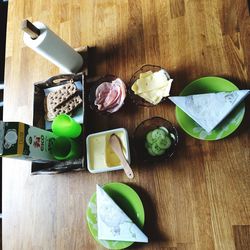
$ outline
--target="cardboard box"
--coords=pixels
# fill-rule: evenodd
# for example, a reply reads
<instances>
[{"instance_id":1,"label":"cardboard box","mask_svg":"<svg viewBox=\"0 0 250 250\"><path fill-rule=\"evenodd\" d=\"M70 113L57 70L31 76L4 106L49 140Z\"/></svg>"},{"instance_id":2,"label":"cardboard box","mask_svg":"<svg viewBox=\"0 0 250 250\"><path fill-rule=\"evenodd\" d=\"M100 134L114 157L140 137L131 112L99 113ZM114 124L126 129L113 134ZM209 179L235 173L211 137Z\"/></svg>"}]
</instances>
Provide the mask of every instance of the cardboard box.
<instances>
[{"instance_id":1,"label":"cardboard box","mask_svg":"<svg viewBox=\"0 0 250 250\"><path fill-rule=\"evenodd\" d=\"M51 132L19 122L4 122L0 121L0 155L3 156L37 162L50 162L55 160L51 152L52 146L55 140L55 135Z\"/></svg>"}]
</instances>

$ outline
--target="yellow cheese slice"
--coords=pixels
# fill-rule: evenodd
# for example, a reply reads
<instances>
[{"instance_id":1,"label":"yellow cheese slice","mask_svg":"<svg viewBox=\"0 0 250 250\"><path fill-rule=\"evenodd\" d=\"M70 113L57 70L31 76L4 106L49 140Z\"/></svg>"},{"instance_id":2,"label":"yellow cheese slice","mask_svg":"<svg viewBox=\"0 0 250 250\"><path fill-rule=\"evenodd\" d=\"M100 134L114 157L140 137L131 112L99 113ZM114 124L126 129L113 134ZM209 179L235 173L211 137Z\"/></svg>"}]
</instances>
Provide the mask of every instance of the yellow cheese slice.
<instances>
[{"instance_id":1,"label":"yellow cheese slice","mask_svg":"<svg viewBox=\"0 0 250 250\"><path fill-rule=\"evenodd\" d=\"M143 93L149 91L166 86L168 81L167 77L164 70L160 70L160 71L154 73L143 78L137 80L135 84L137 85L137 88L135 88L136 94Z\"/></svg>"},{"instance_id":2,"label":"yellow cheese slice","mask_svg":"<svg viewBox=\"0 0 250 250\"><path fill-rule=\"evenodd\" d=\"M144 78L153 74L153 72L151 71L146 71L148 72L140 73L139 78L139 79ZM131 89L136 93L137 93L138 89L138 80L132 85Z\"/></svg>"},{"instance_id":3,"label":"yellow cheese slice","mask_svg":"<svg viewBox=\"0 0 250 250\"><path fill-rule=\"evenodd\" d=\"M154 73L151 71L146 71L148 72L140 73L140 74L139 78L142 79L140 78L144 78Z\"/></svg>"},{"instance_id":4,"label":"yellow cheese slice","mask_svg":"<svg viewBox=\"0 0 250 250\"><path fill-rule=\"evenodd\" d=\"M155 105L159 103L163 97L168 97L170 92L171 86L173 79L170 79L168 82L167 86L157 89L138 94L139 96L143 98L147 101Z\"/></svg>"},{"instance_id":5,"label":"yellow cheese slice","mask_svg":"<svg viewBox=\"0 0 250 250\"><path fill-rule=\"evenodd\" d=\"M154 105L158 104L162 99L162 97L160 96L156 96L154 95L152 99L149 95L148 95L144 93L140 93L142 94L137 94L148 102Z\"/></svg>"},{"instance_id":6,"label":"yellow cheese slice","mask_svg":"<svg viewBox=\"0 0 250 250\"><path fill-rule=\"evenodd\" d=\"M134 84L133 84L131 88L134 92L136 95L138 91L138 85L140 85L140 81L138 80L140 79L148 77L150 77L153 73L152 71L148 71L144 73L140 73L139 79L138 78Z\"/></svg>"},{"instance_id":7,"label":"yellow cheese slice","mask_svg":"<svg viewBox=\"0 0 250 250\"><path fill-rule=\"evenodd\" d=\"M138 87L137 83L138 79L132 86L131 88L135 94L137 93L138 89Z\"/></svg>"},{"instance_id":8,"label":"yellow cheese slice","mask_svg":"<svg viewBox=\"0 0 250 250\"><path fill-rule=\"evenodd\" d=\"M170 79L169 81L168 79L168 83L167 86L166 86L162 88L157 90L161 90L162 94L162 97L166 97L169 96L170 91L173 80L174 79Z\"/></svg>"},{"instance_id":9,"label":"yellow cheese slice","mask_svg":"<svg viewBox=\"0 0 250 250\"><path fill-rule=\"evenodd\" d=\"M154 105L158 104L162 99L164 97L170 96L169 95L169 91L170 93L171 86L173 79L168 80L164 70L162 70L155 72L149 71L142 73L140 73L140 78L133 84L131 88L135 94L139 95L141 97L150 103Z\"/></svg>"}]
</instances>

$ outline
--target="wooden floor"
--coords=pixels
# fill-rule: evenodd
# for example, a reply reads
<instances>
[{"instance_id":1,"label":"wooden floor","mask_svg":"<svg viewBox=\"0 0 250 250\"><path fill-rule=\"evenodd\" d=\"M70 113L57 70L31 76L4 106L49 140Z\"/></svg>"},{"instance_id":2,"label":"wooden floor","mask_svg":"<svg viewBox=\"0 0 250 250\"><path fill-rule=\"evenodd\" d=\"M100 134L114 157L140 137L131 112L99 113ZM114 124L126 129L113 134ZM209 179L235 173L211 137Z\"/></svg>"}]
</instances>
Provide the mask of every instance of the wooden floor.
<instances>
[{"instance_id":1,"label":"wooden floor","mask_svg":"<svg viewBox=\"0 0 250 250\"><path fill-rule=\"evenodd\" d=\"M246 102L247 110L243 123L233 135L221 141L210 142L197 140L187 135L179 128L180 142L177 152L171 161L153 164L149 166L132 163L136 179L129 181L121 171L94 175L87 172L65 174L54 176L30 176L30 163L9 159L3 159L3 250L25 250L61 250L82 249L86 250L103 249L91 236L88 230L85 216L87 203L95 189L95 183L102 184L113 181L124 182L134 187L142 199L145 208L146 218L145 231L150 240L149 244L135 244L129 249L174 250L250 250L250 111L249 97ZM38 20L45 23L73 47L88 45L93 48L90 58L90 75L117 74L127 83L131 76L142 64L149 63L159 65L167 69L174 79L172 94L177 95L191 81L202 76L214 75L221 76L233 81L241 89L250 88L250 28L249 1L245 0L97 0L14 0L9 2L8 26L5 76L6 80L4 115L4 121L20 121L32 124L33 90L33 83L45 79L59 72L57 68L23 44L20 23L25 18L34 21ZM89 132L100 131L108 128L123 127L127 128L131 137L136 126L143 120L156 115L165 117L178 126L175 118L174 107L169 101L154 108L136 108L128 100L123 109L112 117L104 117L87 111L86 128Z\"/></svg>"}]
</instances>

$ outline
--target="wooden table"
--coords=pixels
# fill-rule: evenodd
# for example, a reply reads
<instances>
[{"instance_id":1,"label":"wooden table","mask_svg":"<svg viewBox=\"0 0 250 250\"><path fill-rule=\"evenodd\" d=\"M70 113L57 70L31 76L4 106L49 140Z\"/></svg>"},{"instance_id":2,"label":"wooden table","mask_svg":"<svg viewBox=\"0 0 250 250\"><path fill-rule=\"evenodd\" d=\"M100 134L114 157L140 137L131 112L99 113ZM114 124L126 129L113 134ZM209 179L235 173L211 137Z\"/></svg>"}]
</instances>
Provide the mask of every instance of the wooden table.
<instances>
[{"instance_id":1,"label":"wooden table","mask_svg":"<svg viewBox=\"0 0 250 250\"><path fill-rule=\"evenodd\" d=\"M250 249L250 178L249 161L250 157L249 114L248 106L245 118L239 129L231 136L223 140L212 142L197 140L187 135L179 127L180 143L174 158L168 162L156 163L148 167L141 164L132 164L136 178L129 181L121 171L99 174L91 174L87 172L61 174L52 176L30 176L30 162L9 159L3 159L3 249L59 249L103 249L91 236L87 227L85 214L88 201L95 190L95 183L123 182L132 186L139 194L144 204L146 215L145 231L150 240L150 244L134 245L130 249L168 249L213 250ZM172 93L177 94L192 80L202 76L213 75L221 76L231 80L241 89L250 88L250 22L248 0L199 0L147 0L143 1L111 0L73 0L34 1L12 0L9 6L5 79L6 83L4 99L4 121L19 121L32 124L33 90L33 83L57 74L59 69L24 45L20 28L21 21L25 18L44 22L73 47L88 45L97 49L90 59L90 75L102 75L108 73L116 74L127 82L135 70L145 63L152 63L166 68L174 79ZM175 106L168 102L153 108L134 107L129 100L121 111L109 118L89 113L86 122L91 131L101 131L109 128L124 127L132 134L136 126L143 120L156 115L163 116L178 126L174 112ZM248 97L246 104L250 105Z\"/></svg>"}]
</instances>

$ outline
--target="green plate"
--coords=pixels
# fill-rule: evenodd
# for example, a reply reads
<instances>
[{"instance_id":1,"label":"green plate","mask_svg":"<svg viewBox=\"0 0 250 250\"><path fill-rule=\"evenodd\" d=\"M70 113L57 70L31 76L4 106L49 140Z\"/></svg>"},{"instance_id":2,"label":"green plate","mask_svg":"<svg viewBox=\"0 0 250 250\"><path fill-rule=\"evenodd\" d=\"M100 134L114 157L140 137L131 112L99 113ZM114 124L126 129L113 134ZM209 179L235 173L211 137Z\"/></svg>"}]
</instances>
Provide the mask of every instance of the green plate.
<instances>
[{"instance_id":1,"label":"green plate","mask_svg":"<svg viewBox=\"0 0 250 250\"><path fill-rule=\"evenodd\" d=\"M218 140L226 137L235 131L241 123L243 119L245 111L245 106L243 102L235 108L218 126L209 133L208 133L199 125L183 111L180 108L176 107L176 117L179 124L184 131L193 137L198 139L207 140ZM200 78L192 82L184 88L180 95L181 96L185 96L189 95L206 93L227 91L231 91L238 90L237 86L232 83L224 78L216 77L210 76L212 77L206 77Z\"/></svg>"},{"instance_id":2,"label":"green plate","mask_svg":"<svg viewBox=\"0 0 250 250\"><path fill-rule=\"evenodd\" d=\"M103 188L109 195L119 206L131 219L135 224L141 228L143 227L145 219L144 208L141 200L137 193L130 187L128 185L121 183L108 183L103 186ZM90 199L87 209L87 214L86 212L88 226L93 238L103 246L109 249L123 249L128 247L134 243L134 242L119 241L99 240L98 237L97 216L96 211L97 211L96 204L96 193L94 193Z\"/></svg>"}]
</instances>

